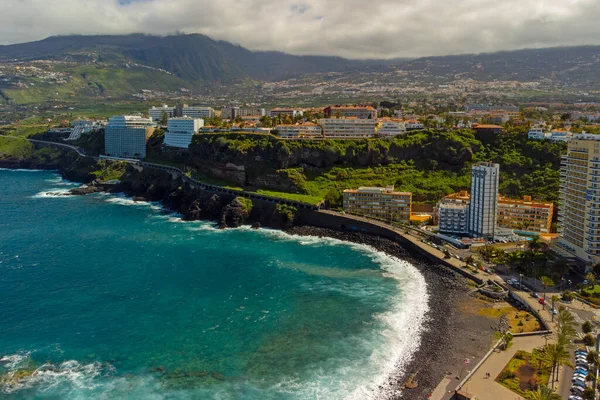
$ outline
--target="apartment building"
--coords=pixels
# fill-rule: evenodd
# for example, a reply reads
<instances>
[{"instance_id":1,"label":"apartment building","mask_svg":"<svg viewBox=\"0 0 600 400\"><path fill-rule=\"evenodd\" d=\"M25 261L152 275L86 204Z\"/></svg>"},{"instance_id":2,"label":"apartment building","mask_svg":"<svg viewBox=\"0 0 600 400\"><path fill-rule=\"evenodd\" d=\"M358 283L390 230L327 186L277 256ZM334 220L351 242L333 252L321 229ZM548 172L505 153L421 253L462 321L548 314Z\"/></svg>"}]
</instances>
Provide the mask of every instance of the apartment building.
<instances>
[{"instance_id":1,"label":"apartment building","mask_svg":"<svg viewBox=\"0 0 600 400\"><path fill-rule=\"evenodd\" d=\"M301 116L303 115L303 111L302 109L292 108L273 108L269 113L270 117L283 116L288 115L291 117Z\"/></svg>"},{"instance_id":2,"label":"apartment building","mask_svg":"<svg viewBox=\"0 0 600 400\"><path fill-rule=\"evenodd\" d=\"M370 106L362 105L357 106L329 106L324 109L324 118L333 118L337 117L344 118L353 118L351 117L362 119L377 119L377 110Z\"/></svg>"},{"instance_id":3,"label":"apartment building","mask_svg":"<svg viewBox=\"0 0 600 400\"><path fill-rule=\"evenodd\" d=\"M277 134L280 138L285 139L310 139L321 138L323 137L322 130L321 126L310 122L306 122L301 124L281 124L276 127Z\"/></svg>"},{"instance_id":4,"label":"apartment building","mask_svg":"<svg viewBox=\"0 0 600 400\"><path fill-rule=\"evenodd\" d=\"M325 138L336 139L357 139L373 137L375 133L375 119L345 118L341 119L335 118L324 118L319 120L319 124L323 130L323 135Z\"/></svg>"},{"instance_id":5,"label":"apartment building","mask_svg":"<svg viewBox=\"0 0 600 400\"><path fill-rule=\"evenodd\" d=\"M540 127L532 127L528 132L528 139L537 140L542 140L549 139L551 136L550 132L548 132L544 131L544 128Z\"/></svg>"},{"instance_id":6,"label":"apartment building","mask_svg":"<svg viewBox=\"0 0 600 400\"><path fill-rule=\"evenodd\" d=\"M206 119L211 118L215 116L215 111L212 107L189 106L186 104L178 104L175 108L174 117L188 117L194 119Z\"/></svg>"},{"instance_id":7,"label":"apartment building","mask_svg":"<svg viewBox=\"0 0 600 400\"><path fill-rule=\"evenodd\" d=\"M144 118L140 116L116 116L109 119L108 123L105 128L105 154L109 156L131 158L145 158L146 154L146 143L148 139L154 131L156 124L151 118Z\"/></svg>"},{"instance_id":8,"label":"apartment building","mask_svg":"<svg viewBox=\"0 0 600 400\"><path fill-rule=\"evenodd\" d=\"M240 117L240 118L253 117L257 119L267 114L264 108L250 107L239 107L233 106L235 107L223 107L221 110L221 118L226 119L234 119Z\"/></svg>"},{"instance_id":9,"label":"apartment building","mask_svg":"<svg viewBox=\"0 0 600 400\"><path fill-rule=\"evenodd\" d=\"M407 131L414 130L419 130L424 128L424 124L419 121L415 119L410 119L406 121L405 126Z\"/></svg>"},{"instance_id":10,"label":"apartment building","mask_svg":"<svg viewBox=\"0 0 600 400\"><path fill-rule=\"evenodd\" d=\"M471 197L469 207L468 230L470 236L484 238L488 240L493 240L497 221L498 194L499 176L499 164L480 162L472 166L471 179Z\"/></svg>"},{"instance_id":11,"label":"apartment building","mask_svg":"<svg viewBox=\"0 0 600 400\"><path fill-rule=\"evenodd\" d=\"M501 196L498 198L497 221L497 225L500 227L530 232L542 233L546 234L550 232L554 207L553 203L537 202L532 200L531 196L526 196L522 199L509 199Z\"/></svg>"},{"instance_id":12,"label":"apartment building","mask_svg":"<svg viewBox=\"0 0 600 400\"><path fill-rule=\"evenodd\" d=\"M165 114L166 114L167 118L172 118L175 114L175 107L171 107L165 104L163 104L163 105L159 107L153 106L149 109L148 110L148 115L152 120L156 122L160 122Z\"/></svg>"},{"instance_id":13,"label":"apartment building","mask_svg":"<svg viewBox=\"0 0 600 400\"><path fill-rule=\"evenodd\" d=\"M558 223L558 245L565 250L590 265L594 265L600 262L600 135L582 134L575 134L568 144L567 154L562 157L561 172L560 200L562 205L559 210Z\"/></svg>"},{"instance_id":14,"label":"apartment building","mask_svg":"<svg viewBox=\"0 0 600 400\"><path fill-rule=\"evenodd\" d=\"M401 135L406 133L406 122L402 120L389 118L383 118L378 120L377 136L386 137L391 137Z\"/></svg>"},{"instance_id":15,"label":"apartment building","mask_svg":"<svg viewBox=\"0 0 600 400\"><path fill-rule=\"evenodd\" d=\"M387 186L386 188L374 187L361 187L357 190L348 189L343 191L343 205L344 211L351 214L367 216L393 222L406 222L410 221L412 197L412 193L408 192L395 192L393 186Z\"/></svg>"},{"instance_id":16,"label":"apartment building","mask_svg":"<svg viewBox=\"0 0 600 400\"><path fill-rule=\"evenodd\" d=\"M164 145L170 147L182 148L187 149L191 143L193 135L199 131L204 125L204 119L195 119L187 117L176 117L168 120L167 131L164 138Z\"/></svg>"},{"instance_id":17,"label":"apartment building","mask_svg":"<svg viewBox=\"0 0 600 400\"><path fill-rule=\"evenodd\" d=\"M467 191L460 191L462 192L452 194L445 197L439 202L436 208L437 221L440 233L463 235L468 234L468 224L470 196Z\"/></svg>"}]
</instances>

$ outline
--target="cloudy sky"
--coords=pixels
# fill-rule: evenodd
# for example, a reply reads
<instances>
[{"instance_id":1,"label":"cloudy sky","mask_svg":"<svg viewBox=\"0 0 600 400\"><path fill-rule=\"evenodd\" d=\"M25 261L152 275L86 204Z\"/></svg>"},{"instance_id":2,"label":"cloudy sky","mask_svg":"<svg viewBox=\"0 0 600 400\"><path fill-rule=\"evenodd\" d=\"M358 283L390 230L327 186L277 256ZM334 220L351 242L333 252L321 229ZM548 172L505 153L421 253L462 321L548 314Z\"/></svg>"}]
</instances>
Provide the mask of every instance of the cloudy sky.
<instances>
[{"instance_id":1,"label":"cloudy sky","mask_svg":"<svg viewBox=\"0 0 600 400\"><path fill-rule=\"evenodd\" d=\"M68 34L120 34L138 32L163 35L178 32L206 34L216 39L226 40L254 50L277 50L295 54L337 55L352 58L385 58L470 53L538 47L590 44L600 44L600 0L308 0L0 0L0 44L7 44L38 40L51 35Z\"/></svg>"}]
</instances>

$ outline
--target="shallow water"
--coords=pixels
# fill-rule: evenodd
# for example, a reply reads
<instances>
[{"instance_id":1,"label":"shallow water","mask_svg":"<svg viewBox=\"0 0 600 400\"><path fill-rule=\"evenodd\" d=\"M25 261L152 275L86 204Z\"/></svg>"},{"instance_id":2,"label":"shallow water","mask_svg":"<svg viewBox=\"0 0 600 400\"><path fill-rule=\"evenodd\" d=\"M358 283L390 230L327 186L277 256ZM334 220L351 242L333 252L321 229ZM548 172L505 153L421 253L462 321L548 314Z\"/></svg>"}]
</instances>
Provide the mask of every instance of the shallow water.
<instances>
[{"instance_id":1,"label":"shallow water","mask_svg":"<svg viewBox=\"0 0 600 400\"><path fill-rule=\"evenodd\" d=\"M291 236L273 230L217 230L208 222L184 222L175 215L166 213L156 204L138 203L124 197L102 194L79 197L61 195L72 185L53 173L0 170L0 357L0 392L15 398L109 398L330 399L371 397L396 364L402 366L418 346L420 325L427 306L426 285L421 275L409 264L363 246L327 239Z\"/></svg>"}]
</instances>

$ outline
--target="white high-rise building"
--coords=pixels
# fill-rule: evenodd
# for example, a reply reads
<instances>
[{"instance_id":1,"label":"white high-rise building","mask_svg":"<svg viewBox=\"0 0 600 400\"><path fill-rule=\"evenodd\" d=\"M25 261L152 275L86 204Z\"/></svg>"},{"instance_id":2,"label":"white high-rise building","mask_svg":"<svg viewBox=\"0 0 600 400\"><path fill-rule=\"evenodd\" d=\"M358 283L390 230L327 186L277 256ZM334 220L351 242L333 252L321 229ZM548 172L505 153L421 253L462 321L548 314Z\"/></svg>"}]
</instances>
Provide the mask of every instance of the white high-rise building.
<instances>
[{"instance_id":1,"label":"white high-rise building","mask_svg":"<svg viewBox=\"0 0 600 400\"><path fill-rule=\"evenodd\" d=\"M210 107L190 106L186 104L178 104L175 108L174 117L188 117L194 119L200 119L198 118L206 119L214 117L215 113L214 109Z\"/></svg>"},{"instance_id":2,"label":"white high-rise building","mask_svg":"<svg viewBox=\"0 0 600 400\"><path fill-rule=\"evenodd\" d=\"M584 134L575 134L568 144L567 155L563 156L561 168L560 204L558 219L559 246L590 265L594 265L600 262L600 135Z\"/></svg>"},{"instance_id":3,"label":"white high-rise building","mask_svg":"<svg viewBox=\"0 0 600 400\"><path fill-rule=\"evenodd\" d=\"M484 238L488 240L493 240L497 221L498 195L499 177L499 164L480 162L472 166L471 181L471 196L469 208L468 231L471 236L476 237Z\"/></svg>"},{"instance_id":4,"label":"white high-rise building","mask_svg":"<svg viewBox=\"0 0 600 400\"><path fill-rule=\"evenodd\" d=\"M148 115L153 121L158 122L162 120L164 114L165 116L166 113L167 118L170 118L174 116L175 111L175 107L169 107L168 105L164 104L160 107L154 107L156 106L151 107L148 111Z\"/></svg>"},{"instance_id":5,"label":"white high-rise building","mask_svg":"<svg viewBox=\"0 0 600 400\"><path fill-rule=\"evenodd\" d=\"M356 139L373 137L375 133L375 119L343 118L325 118L318 121L322 128L324 137L332 139Z\"/></svg>"},{"instance_id":6,"label":"white high-rise building","mask_svg":"<svg viewBox=\"0 0 600 400\"><path fill-rule=\"evenodd\" d=\"M187 117L178 117L176 118L172 118L168 120L168 130L165 134L164 145L171 147L183 148L187 149L191 143L193 135L199 131L204 125L204 121L201 119L195 119Z\"/></svg>"},{"instance_id":7,"label":"white high-rise building","mask_svg":"<svg viewBox=\"0 0 600 400\"><path fill-rule=\"evenodd\" d=\"M148 139L154 131L156 124L151 118L145 118L138 116L116 116L109 119L108 123L105 128L105 154L109 156L131 158L144 158L146 155L146 143Z\"/></svg>"}]
</instances>

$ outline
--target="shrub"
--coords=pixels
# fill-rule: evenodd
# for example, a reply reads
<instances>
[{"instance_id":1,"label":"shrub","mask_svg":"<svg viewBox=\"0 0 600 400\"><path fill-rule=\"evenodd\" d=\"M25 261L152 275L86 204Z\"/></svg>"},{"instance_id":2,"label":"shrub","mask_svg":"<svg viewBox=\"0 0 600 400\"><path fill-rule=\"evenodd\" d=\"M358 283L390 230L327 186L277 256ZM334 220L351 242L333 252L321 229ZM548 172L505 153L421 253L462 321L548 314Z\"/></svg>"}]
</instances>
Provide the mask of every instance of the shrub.
<instances>
[{"instance_id":1,"label":"shrub","mask_svg":"<svg viewBox=\"0 0 600 400\"><path fill-rule=\"evenodd\" d=\"M591 333L593 328L591 323L590 321L586 321L581 325L583 333L587 334Z\"/></svg>"},{"instance_id":2,"label":"shrub","mask_svg":"<svg viewBox=\"0 0 600 400\"><path fill-rule=\"evenodd\" d=\"M568 291L564 291L562 295L562 299L565 301L572 301L574 297L573 293Z\"/></svg>"},{"instance_id":3,"label":"shrub","mask_svg":"<svg viewBox=\"0 0 600 400\"><path fill-rule=\"evenodd\" d=\"M592 335L588 333L583 338L583 343L587 346L592 346L595 344L595 340L593 336Z\"/></svg>"}]
</instances>

